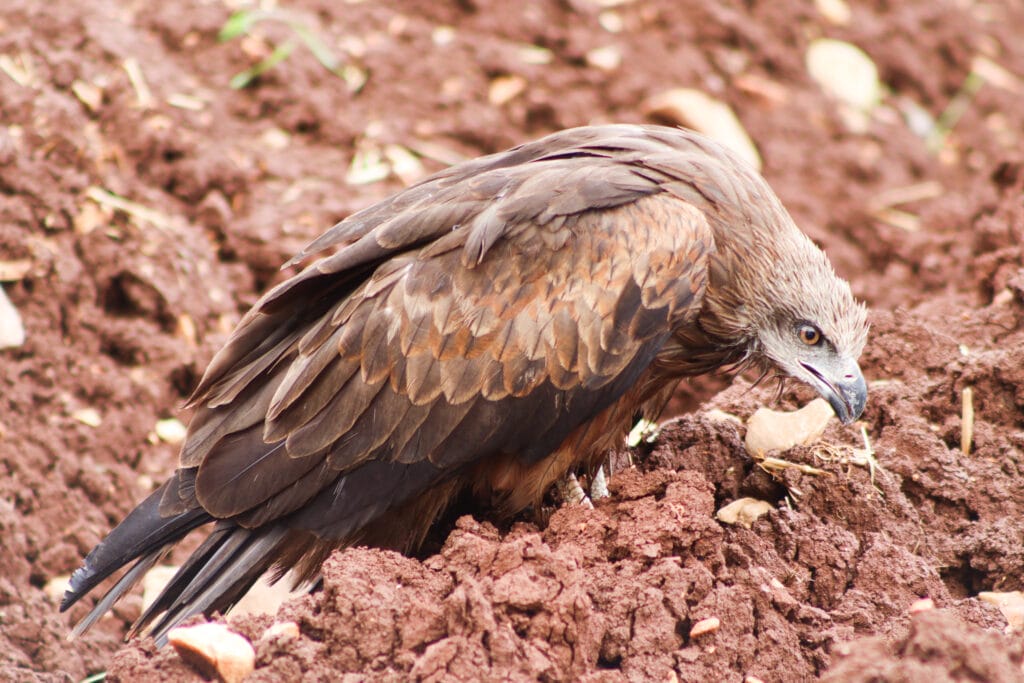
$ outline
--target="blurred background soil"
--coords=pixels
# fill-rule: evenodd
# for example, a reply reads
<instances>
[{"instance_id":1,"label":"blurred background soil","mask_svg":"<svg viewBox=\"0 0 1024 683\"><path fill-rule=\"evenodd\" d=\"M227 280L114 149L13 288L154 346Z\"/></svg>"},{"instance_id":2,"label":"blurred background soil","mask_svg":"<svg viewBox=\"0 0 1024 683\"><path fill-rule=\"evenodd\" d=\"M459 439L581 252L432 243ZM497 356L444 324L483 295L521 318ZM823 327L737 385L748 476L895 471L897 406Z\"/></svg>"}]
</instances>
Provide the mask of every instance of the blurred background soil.
<instances>
[{"instance_id":1,"label":"blurred background soil","mask_svg":"<svg viewBox=\"0 0 1024 683\"><path fill-rule=\"evenodd\" d=\"M627 454L634 464L612 477L612 498L593 509L566 508L499 527L484 513L458 518L422 558L351 548L327 562L323 591L286 603L277 616L243 616L231 622L257 644L256 680L928 680L1022 680L1021 618L976 596L1024 590L1024 41L1024 5L1006 1L678 0L384 1L279 0L254 7L229 0L47 2L6 0L0 8L0 283L11 306L0 304L0 478L0 679L74 682L101 670L112 680L197 680L173 652L120 641L142 602L135 594L78 641L66 642L67 629L87 608L57 613L62 582L94 544L174 467L182 404L208 361L258 293L285 276L277 267L333 222L452 162L499 150L564 127L603 122L700 123L691 89L732 110L762 159L763 172L793 215L872 309L872 336L861 362L872 393L861 424L842 429L834 420L820 444L784 454L827 475L790 468L769 474L745 454L741 419L774 400L773 390L713 377L683 385L659 439ZM807 57L824 37L858 46L877 70L878 85L840 59L814 78ZM769 501L774 509L747 529L717 522L715 511L743 495ZM291 54L240 89L230 87L236 77L290 46ZM274 620L298 623L298 637L260 637ZM811 396L795 386L782 393L781 408L793 409ZM881 468L872 470L854 463L867 438ZM969 444L963 440L964 389L975 415ZM217 39L225 24L242 29L231 41ZM249 26L227 23L237 10L248 11Z\"/></svg>"}]
</instances>

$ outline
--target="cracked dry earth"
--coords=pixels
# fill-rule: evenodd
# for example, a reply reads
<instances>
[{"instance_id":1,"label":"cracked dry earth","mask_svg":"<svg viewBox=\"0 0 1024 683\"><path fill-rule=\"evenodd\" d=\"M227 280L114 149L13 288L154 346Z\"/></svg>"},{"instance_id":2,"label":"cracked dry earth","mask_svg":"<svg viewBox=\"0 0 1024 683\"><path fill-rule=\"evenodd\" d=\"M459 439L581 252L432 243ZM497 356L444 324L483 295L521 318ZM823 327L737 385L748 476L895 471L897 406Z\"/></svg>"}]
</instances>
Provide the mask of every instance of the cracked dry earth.
<instances>
[{"instance_id":1,"label":"cracked dry earth","mask_svg":"<svg viewBox=\"0 0 1024 683\"><path fill-rule=\"evenodd\" d=\"M670 419L654 442L620 454L609 498L590 510L563 506L498 527L485 510L460 510L419 558L356 547L337 554L324 566L324 590L287 602L273 615L228 617L257 647L253 680L511 680L1022 681L1024 642L1002 611L977 595L1024 590L1024 146L1024 47L1018 37L1024 9L1010 2L850 2L847 17L833 3L660 0L499 3L279 1L277 8L318 36L350 70L340 79L302 48L241 91L228 81L291 37L286 23L262 22L245 38L221 43L216 36L238 3L200 0L157 6L122 0L58 3L9 0L0 7L0 282L26 329L24 344L0 350L0 679L72 682L104 670L108 680L195 681L200 676L171 650L120 641L141 604L135 593L84 637L68 644L64 634L88 606L59 615L55 588L108 529L172 469L177 449L158 421L189 418L179 407L232 326L294 252L331 223L451 161L501 149L562 127L609 121L667 121L647 103L673 87L696 88L729 105L761 154L764 174L795 217L871 307L872 335L861 362L872 392L862 424L880 467L870 472L847 456L865 445L859 428L831 424L819 442L780 455L825 475L790 468L768 474L745 453L743 419L775 399L772 389L709 379L682 385ZM851 42L867 52L885 88L879 105L857 126L808 74L804 55L820 36ZM773 505L749 529L718 522L716 510L745 495ZM794 410L811 394L790 386L779 407ZM299 633L262 637L268 624L295 621ZM971 388L972 438L964 444L964 392Z\"/></svg>"}]
</instances>

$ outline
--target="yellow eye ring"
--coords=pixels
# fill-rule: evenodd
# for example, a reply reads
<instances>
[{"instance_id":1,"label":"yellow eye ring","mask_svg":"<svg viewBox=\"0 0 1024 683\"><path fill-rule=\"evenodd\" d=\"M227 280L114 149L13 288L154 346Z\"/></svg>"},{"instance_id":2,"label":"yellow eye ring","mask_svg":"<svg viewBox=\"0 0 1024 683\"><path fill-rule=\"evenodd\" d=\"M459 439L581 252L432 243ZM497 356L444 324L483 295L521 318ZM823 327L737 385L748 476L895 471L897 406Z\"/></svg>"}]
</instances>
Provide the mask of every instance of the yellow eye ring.
<instances>
[{"instance_id":1,"label":"yellow eye ring","mask_svg":"<svg viewBox=\"0 0 1024 683\"><path fill-rule=\"evenodd\" d=\"M798 336L803 343L809 346L814 346L820 344L822 340L822 335L820 331L812 325L806 324L805 325L801 325L798 331Z\"/></svg>"}]
</instances>

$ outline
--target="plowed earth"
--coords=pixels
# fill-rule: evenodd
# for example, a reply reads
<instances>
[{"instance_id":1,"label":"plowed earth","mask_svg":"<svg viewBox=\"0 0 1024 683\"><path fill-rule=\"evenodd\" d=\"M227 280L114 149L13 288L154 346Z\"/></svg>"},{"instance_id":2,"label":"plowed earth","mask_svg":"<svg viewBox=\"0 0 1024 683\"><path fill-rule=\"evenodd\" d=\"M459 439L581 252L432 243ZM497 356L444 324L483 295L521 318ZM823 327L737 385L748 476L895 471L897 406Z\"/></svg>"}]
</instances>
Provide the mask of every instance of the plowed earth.
<instances>
[{"instance_id":1,"label":"plowed earth","mask_svg":"<svg viewBox=\"0 0 1024 683\"><path fill-rule=\"evenodd\" d=\"M244 90L231 90L229 79L296 35L284 22L262 22L239 41L217 41L233 4L217 0L57 2L5 0L0 15L0 260L8 265L3 286L25 323L26 342L0 355L0 679L65 681L108 669L108 680L194 680L199 676L170 650L120 642L142 599L136 594L75 643L64 636L86 606L59 615L53 587L120 518L175 466L176 448L155 434L157 420L189 417L180 408L202 370L246 308L279 277L277 266L332 223L453 160L498 150L560 128L595 122L651 120L644 101L672 87L694 87L730 104L762 153L765 174L795 218L872 308L872 334L862 362L872 393L862 422L880 467L872 471L851 461L863 434L833 422L820 443L781 455L829 473L764 472L743 449L744 426L710 409L744 417L775 399L772 388L707 379L682 386L673 419L612 478L612 497L592 510L565 507L501 526L479 509L438 530L437 543L419 559L359 547L337 554L324 567L324 590L287 603L277 615L233 620L257 645L256 680L764 680L1021 680L1024 640L978 592L1024 590L1024 146L1024 7L1010 2L856 2L847 24L828 19L808 1L702 3L695 0L357 3L295 0L278 9L314 34L349 68L347 80L328 72L303 45ZM864 131L853 131L803 65L809 41L824 36L850 41L868 52L888 90ZM717 522L714 511L741 495L767 500L776 508L746 529ZM393 172L372 182L353 183L352 162L390 151ZM963 389L973 389L974 429L968 455L962 442ZM269 622L297 621L299 638L259 639ZM920 127L935 119L952 125L947 138L930 147ZM795 386L782 394L781 408L796 408L811 396ZM692 626L711 616L721 620L717 631L691 636ZM936 608L912 615L908 608L927 596ZM422 166L397 163L404 147Z\"/></svg>"}]
</instances>

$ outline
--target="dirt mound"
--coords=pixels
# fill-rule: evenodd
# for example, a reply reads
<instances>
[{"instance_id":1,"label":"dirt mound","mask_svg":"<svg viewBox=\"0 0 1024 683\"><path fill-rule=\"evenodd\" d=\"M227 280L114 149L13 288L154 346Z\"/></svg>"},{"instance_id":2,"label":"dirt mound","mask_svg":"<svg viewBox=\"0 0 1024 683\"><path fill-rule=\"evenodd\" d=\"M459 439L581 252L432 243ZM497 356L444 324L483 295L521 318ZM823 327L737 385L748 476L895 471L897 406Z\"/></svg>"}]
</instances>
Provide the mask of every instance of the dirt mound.
<instances>
[{"instance_id":1,"label":"dirt mound","mask_svg":"<svg viewBox=\"0 0 1024 683\"><path fill-rule=\"evenodd\" d=\"M840 656L829 680L873 680L870 671L900 681L934 670L957 680L1018 680L1024 655L1020 639L1001 636L1006 621L997 609L972 597L981 589L1016 590L1020 553L1010 548L1018 539L1007 523L1024 515L1024 496L995 483L1005 460L985 437L968 457L929 418L948 407L948 393L964 370L959 349L949 338L922 322L881 313L873 318L873 349L912 342L925 365L874 383L869 436L881 469L852 464L861 439L855 429L832 425L817 446L794 449L786 457L825 472L813 475L792 467L773 477L750 459L743 446L744 427L718 413L684 416L666 424L651 451L632 453L638 464L612 478L612 498L595 509L559 508L542 529L524 521L503 532L470 517L461 517L440 553L420 562L382 551L351 548L325 565L324 590L284 607L275 619L299 624L299 640L259 640L270 620L243 618L235 625L259 644L256 680L316 679L341 670L420 680L662 680L675 674L681 680L722 680L736 674L770 680L810 680L828 669L833 652ZM111 668L112 680L136 680L141 671L188 671L175 655L138 647L120 655ZM715 510L743 495L768 500L776 508L748 529L717 523ZM718 396L711 405L744 417L771 397L768 391L737 386ZM693 636L694 626L713 617L721 624L711 632ZM931 614L913 613L925 597L936 605ZM999 423L982 422L979 434L1001 429ZM1018 338L1010 353L1024 354L1024 339ZM867 367L881 374L873 356ZM985 645L983 657L969 644Z\"/></svg>"},{"instance_id":2,"label":"dirt mound","mask_svg":"<svg viewBox=\"0 0 1024 683\"><path fill-rule=\"evenodd\" d=\"M608 121L650 121L644 101L673 87L695 87L731 105L761 152L765 174L788 208L872 308L873 333L862 361L872 391L863 423L881 469L872 472L851 462L865 445L859 430L832 425L820 445L787 452L786 459L828 472L764 471L742 449L743 426L710 409L745 417L775 397L771 389L706 379L683 387L674 408L698 408L672 422L612 480L613 497L593 510L558 509L541 525L528 516L500 529L483 513L461 518L433 555L418 559L353 548L327 562L322 591L287 604L276 617L239 617L236 625L258 644L256 680L361 678L657 680L790 680L1021 679L1022 640L978 592L1024 590L1024 246L1024 50L1016 34L1024 13L1011 4L853 3L850 19L804 2L540 2L513 9L503 3L337 3L297 0L280 9L290 22L260 21L250 35L225 43L216 38L231 13L226 5L197 0L145 9L121 0L80 5L9 0L0 11L0 279L27 331L24 345L0 351L0 527L6 551L0 559L0 679L75 680L104 669L120 680L196 680L172 651L119 643L141 602L136 594L84 638L66 644L67 628L87 607L56 613L61 577L174 466L177 444L156 423L176 416L198 376L246 307L279 276L277 266L335 220L454 160L497 150L562 127ZM806 47L818 36L850 41L867 51L888 90L864 128L856 129L806 72ZM245 91L230 90L228 81L297 36L294 25L312 33L341 60L338 77L303 43ZM774 509L746 529L716 522L715 511L742 495L767 500ZM297 622L299 638L259 639L272 620ZM964 389L975 412L969 443L964 443ZM790 409L811 395L793 386L780 399ZM937 609L910 615L926 596Z\"/></svg>"},{"instance_id":3,"label":"dirt mound","mask_svg":"<svg viewBox=\"0 0 1024 683\"><path fill-rule=\"evenodd\" d=\"M1007 641L993 632L969 627L950 615L942 612L926 612L914 616L905 635L893 640L878 637L866 638L851 645L841 645L836 648L837 662L821 680L831 683L862 681L1011 681L1020 679L1022 655L1019 641L1007 646Z\"/></svg>"}]
</instances>

